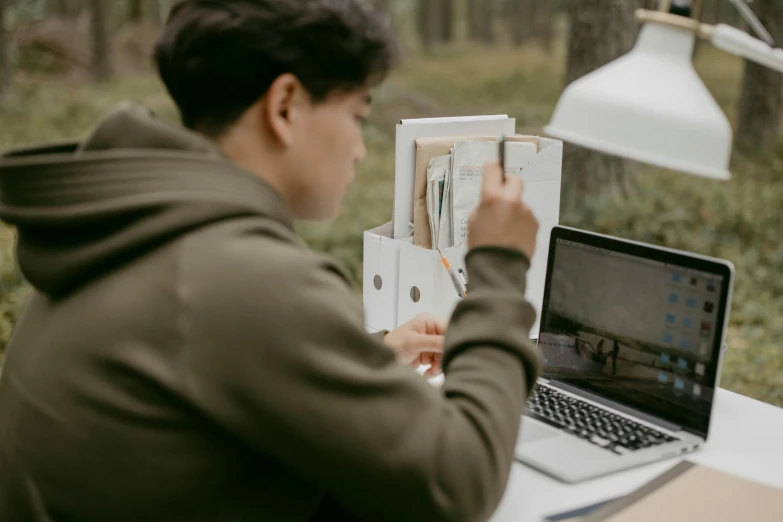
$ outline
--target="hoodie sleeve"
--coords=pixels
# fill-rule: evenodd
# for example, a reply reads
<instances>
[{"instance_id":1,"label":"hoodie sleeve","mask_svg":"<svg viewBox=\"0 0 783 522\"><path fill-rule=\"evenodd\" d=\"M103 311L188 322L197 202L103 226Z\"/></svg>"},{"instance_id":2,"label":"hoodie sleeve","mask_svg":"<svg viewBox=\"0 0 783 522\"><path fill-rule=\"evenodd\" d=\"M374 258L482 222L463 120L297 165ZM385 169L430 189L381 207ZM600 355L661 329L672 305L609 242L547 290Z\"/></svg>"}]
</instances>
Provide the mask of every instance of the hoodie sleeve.
<instances>
[{"instance_id":1,"label":"hoodie sleeve","mask_svg":"<svg viewBox=\"0 0 783 522\"><path fill-rule=\"evenodd\" d=\"M362 308L346 279L332 262L293 245L271 241L246 239L222 249L221 260L191 252L183 270L187 314L180 323L188 352L190 393L200 409L249 445L323 488L358 517L369 520L477 521L489 518L501 500L511 468L522 410L539 368L539 355L528 339L535 313L524 297L527 259L519 253L494 248L470 252L466 263L471 277L471 296L459 305L448 330L444 360L445 385L437 390L410 369L401 366L379 337L365 334Z\"/></svg>"}]
</instances>

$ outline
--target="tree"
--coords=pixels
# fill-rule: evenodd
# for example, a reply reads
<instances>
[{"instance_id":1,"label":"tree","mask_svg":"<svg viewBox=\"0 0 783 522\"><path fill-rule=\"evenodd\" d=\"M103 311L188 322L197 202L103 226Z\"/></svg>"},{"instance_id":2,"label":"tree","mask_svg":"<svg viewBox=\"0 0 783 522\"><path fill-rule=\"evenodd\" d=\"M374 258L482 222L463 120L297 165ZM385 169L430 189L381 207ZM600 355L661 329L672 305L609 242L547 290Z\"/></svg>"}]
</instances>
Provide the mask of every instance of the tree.
<instances>
[{"instance_id":1,"label":"tree","mask_svg":"<svg viewBox=\"0 0 783 522\"><path fill-rule=\"evenodd\" d=\"M418 5L418 27L421 41L424 48L428 49L437 43L450 42L453 38L454 5L452 0L419 0Z\"/></svg>"},{"instance_id":2,"label":"tree","mask_svg":"<svg viewBox=\"0 0 783 522\"><path fill-rule=\"evenodd\" d=\"M494 2L486 0L468 0L468 10L469 36L471 40L492 44L495 40L494 27Z\"/></svg>"},{"instance_id":3,"label":"tree","mask_svg":"<svg viewBox=\"0 0 783 522\"><path fill-rule=\"evenodd\" d=\"M431 0L419 0L417 7L417 25L420 39L422 46L426 49L430 49L435 42L436 31L433 31L433 27L436 22L433 8L434 2Z\"/></svg>"},{"instance_id":4,"label":"tree","mask_svg":"<svg viewBox=\"0 0 783 522\"><path fill-rule=\"evenodd\" d=\"M133 23L138 23L142 22L144 15L144 11L142 3L142 0L128 0L128 20Z\"/></svg>"},{"instance_id":5,"label":"tree","mask_svg":"<svg viewBox=\"0 0 783 522\"><path fill-rule=\"evenodd\" d=\"M542 44L546 50L552 50L555 36L555 16L553 4L550 1L537 4L537 8L535 22L536 25L535 30L536 37Z\"/></svg>"},{"instance_id":6,"label":"tree","mask_svg":"<svg viewBox=\"0 0 783 522\"><path fill-rule=\"evenodd\" d=\"M454 21L455 17L454 6L454 0L439 0L440 8L440 42L447 43L452 41L454 37Z\"/></svg>"},{"instance_id":7,"label":"tree","mask_svg":"<svg viewBox=\"0 0 783 522\"><path fill-rule=\"evenodd\" d=\"M0 104L2 104L11 88L11 71L10 58L8 50L8 43L6 37L5 14L6 0L0 0Z\"/></svg>"},{"instance_id":8,"label":"tree","mask_svg":"<svg viewBox=\"0 0 783 522\"><path fill-rule=\"evenodd\" d=\"M64 18L73 18L77 16L79 11L79 6L77 0L55 0L55 9L58 15Z\"/></svg>"},{"instance_id":9,"label":"tree","mask_svg":"<svg viewBox=\"0 0 783 522\"><path fill-rule=\"evenodd\" d=\"M555 18L554 13L555 7L551 1L543 2L539 0L507 0L505 6L505 14L510 24L510 34L512 42L515 46L520 46L533 39L541 43L545 49L549 50L553 47Z\"/></svg>"},{"instance_id":10,"label":"tree","mask_svg":"<svg viewBox=\"0 0 783 522\"><path fill-rule=\"evenodd\" d=\"M634 14L637 0L579 0L572 3L571 20L568 38L568 58L566 83L568 84L619 57L629 51L633 44L636 33ZM565 151L563 181L563 197L565 205L578 208L583 203L585 196L626 195L632 192L634 187L633 167L629 161L568 145Z\"/></svg>"},{"instance_id":11,"label":"tree","mask_svg":"<svg viewBox=\"0 0 783 522\"><path fill-rule=\"evenodd\" d=\"M524 44L534 35L536 14L538 3L536 0L508 0L507 6L509 18L511 25L511 36L513 44L518 46Z\"/></svg>"},{"instance_id":12,"label":"tree","mask_svg":"<svg viewBox=\"0 0 783 522\"><path fill-rule=\"evenodd\" d=\"M723 4L728 0L704 0L702 8L702 22L712 24L719 23L725 23L723 16Z\"/></svg>"},{"instance_id":13,"label":"tree","mask_svg":"<svg viewBox=\"0 0 783 522\"><path fill-rule=\"evenodd\" d=\"M93 56L92 67L93 76L96 81L101 82L108 80L112 76L111 55L111 51L109 31L110 15L110 3L105 0L91 0L91 25Z\"/></svg>"},{"instance_id":14,"label":"tree","mask_svg":"<svg viewBox=\"0 0 783 522\"><path fill-rule=\"evenodd\" d=\"M739 120L737 134L737 144L749 151L759 151L767 148L775 143L779 136L781 120L783 113L783 74L754 63L746 61L739 111ZM755 13L767 28L779 46L783 38L783 3L779 0L755 0L752 5Z\"/></svg>"}]
</instances>

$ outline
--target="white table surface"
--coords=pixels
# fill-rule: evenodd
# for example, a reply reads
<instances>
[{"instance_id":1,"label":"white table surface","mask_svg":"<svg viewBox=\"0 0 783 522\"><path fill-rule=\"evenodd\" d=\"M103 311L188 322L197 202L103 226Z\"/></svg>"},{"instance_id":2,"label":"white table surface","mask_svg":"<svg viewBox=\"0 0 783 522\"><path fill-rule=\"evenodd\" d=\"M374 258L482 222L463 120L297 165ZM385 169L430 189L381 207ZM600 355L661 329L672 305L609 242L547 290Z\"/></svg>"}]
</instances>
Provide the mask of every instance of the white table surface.
<instances>
[{"instance_id":1,"label":"white table surface","mask_svg":"<svg viewBox=\"0 0 783 522\"><path fill-rule=\"evenodd\" d=\"M783 410L725 390L718 390L716 397L708 442L700 450L680 458L668 460L574 485L565 484L518 463L513 466L505 495L491 522L538 522L547 516L583 507L629 493L683 460L688 460L773 486L783 487Z\"/></svg>"}]
</instances>

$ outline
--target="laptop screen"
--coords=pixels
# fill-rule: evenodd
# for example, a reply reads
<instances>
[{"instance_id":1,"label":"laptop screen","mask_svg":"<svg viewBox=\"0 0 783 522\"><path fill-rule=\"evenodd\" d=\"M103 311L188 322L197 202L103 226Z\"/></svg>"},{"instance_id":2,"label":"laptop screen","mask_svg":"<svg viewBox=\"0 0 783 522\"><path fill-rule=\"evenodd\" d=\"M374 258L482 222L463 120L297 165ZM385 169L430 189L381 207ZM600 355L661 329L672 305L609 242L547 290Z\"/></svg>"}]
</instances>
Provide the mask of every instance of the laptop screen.
<instances>
[{"instance_id":1,"label":"laptop screen","mask_svg":"<svg viewBox=\"0 0 783 522\"><path fill-rule=\"evenodd\" d=\"M577 234L570 238L553 235L539 342L545 361L545 377L588 391L674 423L706 437L718 370L730 273L725 266L654 248L604 239L584 242Z\"/></svg>"}]
</instances>

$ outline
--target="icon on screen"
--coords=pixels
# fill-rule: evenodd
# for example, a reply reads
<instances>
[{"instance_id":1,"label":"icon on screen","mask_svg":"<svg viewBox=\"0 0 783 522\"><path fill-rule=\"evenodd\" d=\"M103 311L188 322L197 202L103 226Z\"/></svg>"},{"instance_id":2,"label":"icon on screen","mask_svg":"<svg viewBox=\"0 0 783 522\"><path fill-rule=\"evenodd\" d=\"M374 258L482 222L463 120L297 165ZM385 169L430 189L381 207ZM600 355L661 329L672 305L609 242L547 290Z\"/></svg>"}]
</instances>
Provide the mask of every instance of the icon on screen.
<instances>
[{"instance_id":1,"label":"icon on screen","mask_svg":"<svg viewBox=\"0 0 783 522\"><path fill-rule=\"evenodd\" d=\"M696 308L696 299L692 298L688 298L686 304L687 307L692 309L695 308Z\"/></svg>"},{"instance_id":2,"label":"icon on screen","mask_svg":"<svg viewBox=\"0 0 783 522\"><path fill-rule=\"evenodd\" d=\"M668 376L666 373L660 372L658 375L658 379L659 383L664 384L666 384L668 381Z\"/></svg>"},{"instance_id":3,"label":"icon on screen","mask_svg":"<svg viewBox=\"0 0 783 522\"><path fill-rule=\"evenodd\" d=\"M688 318L685 318L683 321L683 326L687 329L689 329L693 327L693 323L692 319Z\"/></svg>"},{"instance_id":4,"label":"icon on screen","mask_svg":"<svg viewBox=\"0 0 783 522\"><path fill-rule=\"evenodd\" d=\"M707 291L712 292L716 292L717 287L714 281L709 281L707 284Z\"/></svg>"},{"instance_id":5,"label":"icon on screen","mask_svg":"<svg viewBox=\"0 0 783 522\"><path fill-rule=\"evenodd\" d=\"M685 381L682 379L676 378L674 384L676 389L679 390L684 390L685 388Z\"/></svg>"},{"instance_id":6,"label":"icon on screen","mask_svg":"<svg viewBox=\"0 0 783 522\"><path fill-rule=\"evenodd\" d=\"M702 337L709 338L712 330L712 325L710 322L706 321L702 321L701 324L700 332Z\"/></svg>"},{"instance_id":7,"label":"icon on screen","mask_svg":"<svg viewBox=\"0 0 783 522\"><path fill-rule=\"evenodd\" d=\"M669 354L661 354L661 362L664 363L670 363L671 359Z\"/></svg>"},{"instance_id":8,"label":"icon on screen","mask_svg":"<svg viewBox=\"0 0 783 522\"><path fill-rule=\"evenodd\" d=\"M680 358L678 361L678 367L682 369L687 369L688 366L687 361L687 360Z\"/></svg>"},{"instance_id":9,"label":"icon on screen","mask_svg":"<svg viewBox=\"0 0 783 522\"><path fill-rule=\"evenodd\" d=\"M697 375L703 376L705 373L706 368L704 364L702 363L697 363L695 367L695 371Z\"/></svg>"},{"instance_id":10,"label":"icon on screen","mask_svg":"<svg viewBox=\"0 0 783 522\"><path fill-rule=\"evenodd\" d=\"M674 272L672 278L673 282L678 283L681 281L681 277L682 277L680 273L678 273Z\"/></svg>"},{"instance_id":11,"label":"icon on screen","mask_svg":"<svg viewBox=\"0 0 783 522\"><path fill-rule=\"evenodd\" d=\"M679 297L677 294L672 293L669 297L669 303L674 304L678 303Z\"/></svg>"},{"instance_id":12,"label":"icon on screen","mask_svg":"<svg viewBox=\"0 0 783 522\"><path fill-rule=\"evenodd\" d=\"M680 343L680 347L687 350L690 349L690 340L686 339L682 339Z\"/></svg>"},{"instance_id":13,"label":"icon on screen","mask_svg":"<svg viewBox=\"0 0 783 522\"><path fill-rule=\"evenodd\" d=\"M710 314L714 313L714 308L715 306L713 302L707 301L704 305L704 309L705 313Z\"/></svg>"},{"instance_id":14,"label":"icon on screen","mask_svg":"<svg viewBox=\"0 0 783 522\"><path fill-rule=\"evenodd\" d=\"M690 281L691 286L697 286L698 284L698 280L696 277L692 277L691 276Z\"/></svg>"},{"instance_id":15,"label":"icon on screen","mask_svg":"<svg viewBox=\"0 0 783 522\"><path fill-rule=\"evenodd\" d=\"M700 345L700 355L705 356L709 354L710 348L708 341L702 341Z\"/></svg>"},{"instance_id":16,"label":"icon on screen","mask_svg":"<svg viewBox=\"0 0 783 522\"><path fill-rule=\"evenodd\" d=\"M664 337L664 342L667 344L671 345L673 342L673 338L672 334L665 334Z\"/></svg>"},{"instance_id":17,"label":"icon on screen","mask_svg":"<svg viewBox=\"0 0 783 522\"><path fill-rule=\"evenodd\" d=\"M676 318L674 314L667 314L666 317L666 322L669 324L673 324L676 322Z\"/></svg>"}]
</instances>

